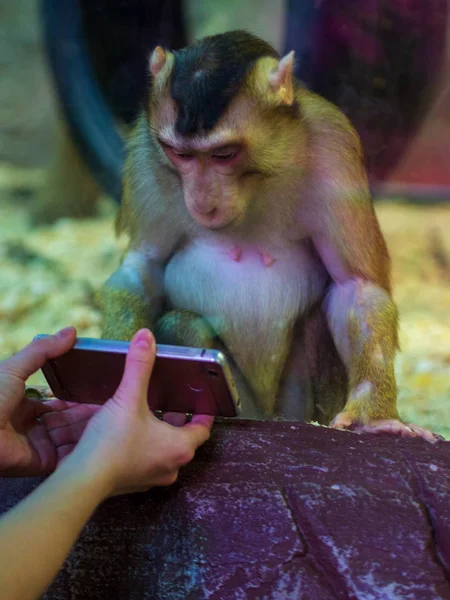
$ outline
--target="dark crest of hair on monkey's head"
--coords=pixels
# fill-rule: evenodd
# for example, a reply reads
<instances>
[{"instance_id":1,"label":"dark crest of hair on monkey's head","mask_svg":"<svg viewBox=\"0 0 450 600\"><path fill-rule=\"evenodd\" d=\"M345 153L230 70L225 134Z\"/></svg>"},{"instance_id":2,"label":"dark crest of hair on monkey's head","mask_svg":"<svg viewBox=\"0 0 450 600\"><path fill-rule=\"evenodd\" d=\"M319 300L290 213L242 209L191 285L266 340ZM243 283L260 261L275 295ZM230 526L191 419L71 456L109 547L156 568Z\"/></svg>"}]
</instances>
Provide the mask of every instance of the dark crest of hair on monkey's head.
<instances>
[{"instance_id":1,"label":"dark crest of hair on monkey's head","mask_svg":"<svg viewBox=\"0 0 450 600\"><path fill-rule=\"evenodd\" d=\"M213 36L207 37L194 44L174 53L175 58L171 81L171 95L178 107L178 112L175 128L178 133L185 135L211 131L241 86L249 70L258 59L267 56L279 58L279 55L271 45L246 31L233 31Z\"/></svg>"}]
</instances>

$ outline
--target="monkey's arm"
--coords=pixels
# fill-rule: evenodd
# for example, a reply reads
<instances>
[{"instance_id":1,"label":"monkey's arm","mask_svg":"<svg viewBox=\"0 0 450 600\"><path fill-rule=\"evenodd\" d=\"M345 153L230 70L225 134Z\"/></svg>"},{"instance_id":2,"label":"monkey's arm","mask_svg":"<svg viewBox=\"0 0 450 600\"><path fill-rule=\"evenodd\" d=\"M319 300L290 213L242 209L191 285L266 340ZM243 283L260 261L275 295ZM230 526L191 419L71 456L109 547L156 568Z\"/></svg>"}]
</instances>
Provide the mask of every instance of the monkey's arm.
<instances>
[{"instance_id":1,"label":"monkey's arm","mask_svg":"<svg viewBox=\"0 0 450 600\"><path fill-rule=\"evenodd\" d=\"M398 344L398 313L391 296L390 275L390 260L369 193L358 140L351 130L341 130L340 152L327 152L318 157L321 167L314 175L314 206L306 207L305 218L309 221L313 242L332 280L324 305L329 326L337 349L347 369L349 384L349 394L344 410L333 420L333 426L340 428L355 428L360 430L387 431L404 435L419 435L433 441L433 434L415 426L407 426L400 421L397 409L397 390L394 371L394 359Z\"/></svg>"},{"instance_id":2,"label":"monkey's arm","mask_svg":"<svg viewBox=\"0 0 450 600\"><path fill-rule=\"evenodd\" d=\"M397 394L394 373L394 359L398 343L397 330L397 310L390 294L389 271L389 259L384 241L368 195L364 189L352 190L353 198L342 198L343 191L336 189L333 197L328 197L324 214L320 216L323 226L312 236L315 246L332 279L324 306L329 326L338 351L346 367L349 380L349 397L343 412L335 421L336 425L350 426L354 424L368 425L377 420L398 420L396 398Z\"/></svg>"},{"instance_id":3,"label":"monkey's arm","mask_svg":"<svg viewBox=\"0 0 450 600\"><path fill-rule=\"evenodd\" d=\"M133 176L125 178L123 200L116 221L116 233L126 232L130 238L130 245L119 268L112 274L98 294L103 318L102 329L102 337L108 339L130 340L133 335L139 328L147 327L153 330L157 319L162 311L164 299L164 268L182 237L181 228L175 225L179 221L173 213L172 207L164 202L163 198L155 192L156 187L150 179L145 186L140 187L133 183Z\"/></svg>"}]
</instances>

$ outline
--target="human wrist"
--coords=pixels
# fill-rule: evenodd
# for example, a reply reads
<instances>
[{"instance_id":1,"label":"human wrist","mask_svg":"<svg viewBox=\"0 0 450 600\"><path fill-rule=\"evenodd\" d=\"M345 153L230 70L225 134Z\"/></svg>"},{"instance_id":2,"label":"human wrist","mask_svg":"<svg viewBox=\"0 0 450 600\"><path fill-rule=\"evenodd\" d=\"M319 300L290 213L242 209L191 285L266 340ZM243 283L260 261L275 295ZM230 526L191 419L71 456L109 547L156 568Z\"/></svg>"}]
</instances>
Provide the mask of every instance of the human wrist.
<instances>
[{"instance_id":1,"label":"human wrist","mask_svg":"<svg viewBox=\"0 0 450 600\"><path fill-rule=\"evenodd\" d=\"M112 495L114 487L113 478L109 468L103 465L99 465L99 461L79 453L76 448L63 462L57 469L55 474L72 485L83 490L83 493L88 493L98 505L104 500Z\"/></svg>"}]
</instances>

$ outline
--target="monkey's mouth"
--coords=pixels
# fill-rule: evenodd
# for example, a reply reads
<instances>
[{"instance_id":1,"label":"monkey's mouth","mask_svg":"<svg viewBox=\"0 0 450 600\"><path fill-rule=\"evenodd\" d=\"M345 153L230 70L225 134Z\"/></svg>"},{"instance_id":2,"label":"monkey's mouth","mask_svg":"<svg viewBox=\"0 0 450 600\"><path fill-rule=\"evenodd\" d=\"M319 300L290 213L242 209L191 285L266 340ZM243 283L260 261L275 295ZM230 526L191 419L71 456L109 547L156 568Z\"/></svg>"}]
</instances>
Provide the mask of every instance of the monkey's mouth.
<instances>
[{"instance_id":1,"label":"monkey's mouth","mask_svg":"<svg viewBox=\"0 0 450 600\"><path fill-rule=\"evenodd\" d=\"M206 215L196 212L191 213L191 215L197 223L203 227L213 230L221 230L230 227L238 221L241 215L238 212L228 216L222 214L219 209L215 209Z\"/></svg>"}]
</instances>

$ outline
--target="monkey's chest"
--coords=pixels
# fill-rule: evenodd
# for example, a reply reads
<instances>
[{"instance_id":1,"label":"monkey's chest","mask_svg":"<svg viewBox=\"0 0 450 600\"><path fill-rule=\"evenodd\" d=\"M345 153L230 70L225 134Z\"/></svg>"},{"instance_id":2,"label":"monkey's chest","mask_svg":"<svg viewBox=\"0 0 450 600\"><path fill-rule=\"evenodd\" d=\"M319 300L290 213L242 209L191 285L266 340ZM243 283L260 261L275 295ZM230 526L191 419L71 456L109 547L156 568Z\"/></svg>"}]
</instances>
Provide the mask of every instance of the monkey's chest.
<instances>
[{"instance_id":1,"label":"monkey's chest","mask_svg":"<svg viewBox=\"0 0 450 600\"><path fill-rule=\"evenodd\" d=\"M269 338L271 348L277 339L281 342L289 334L298 315L306 310L323 295L328 277L323 266L305 245L289 244L282 246L257 248L251 247L238 248L204 241L193 243L172 258L165 271L165 284L167 297L174 308L180 308L194 312L207 319L222 339L229 345L236 346L237 338L250 340L255 343L265 343Z\"/></svg>"}]
</instances>

